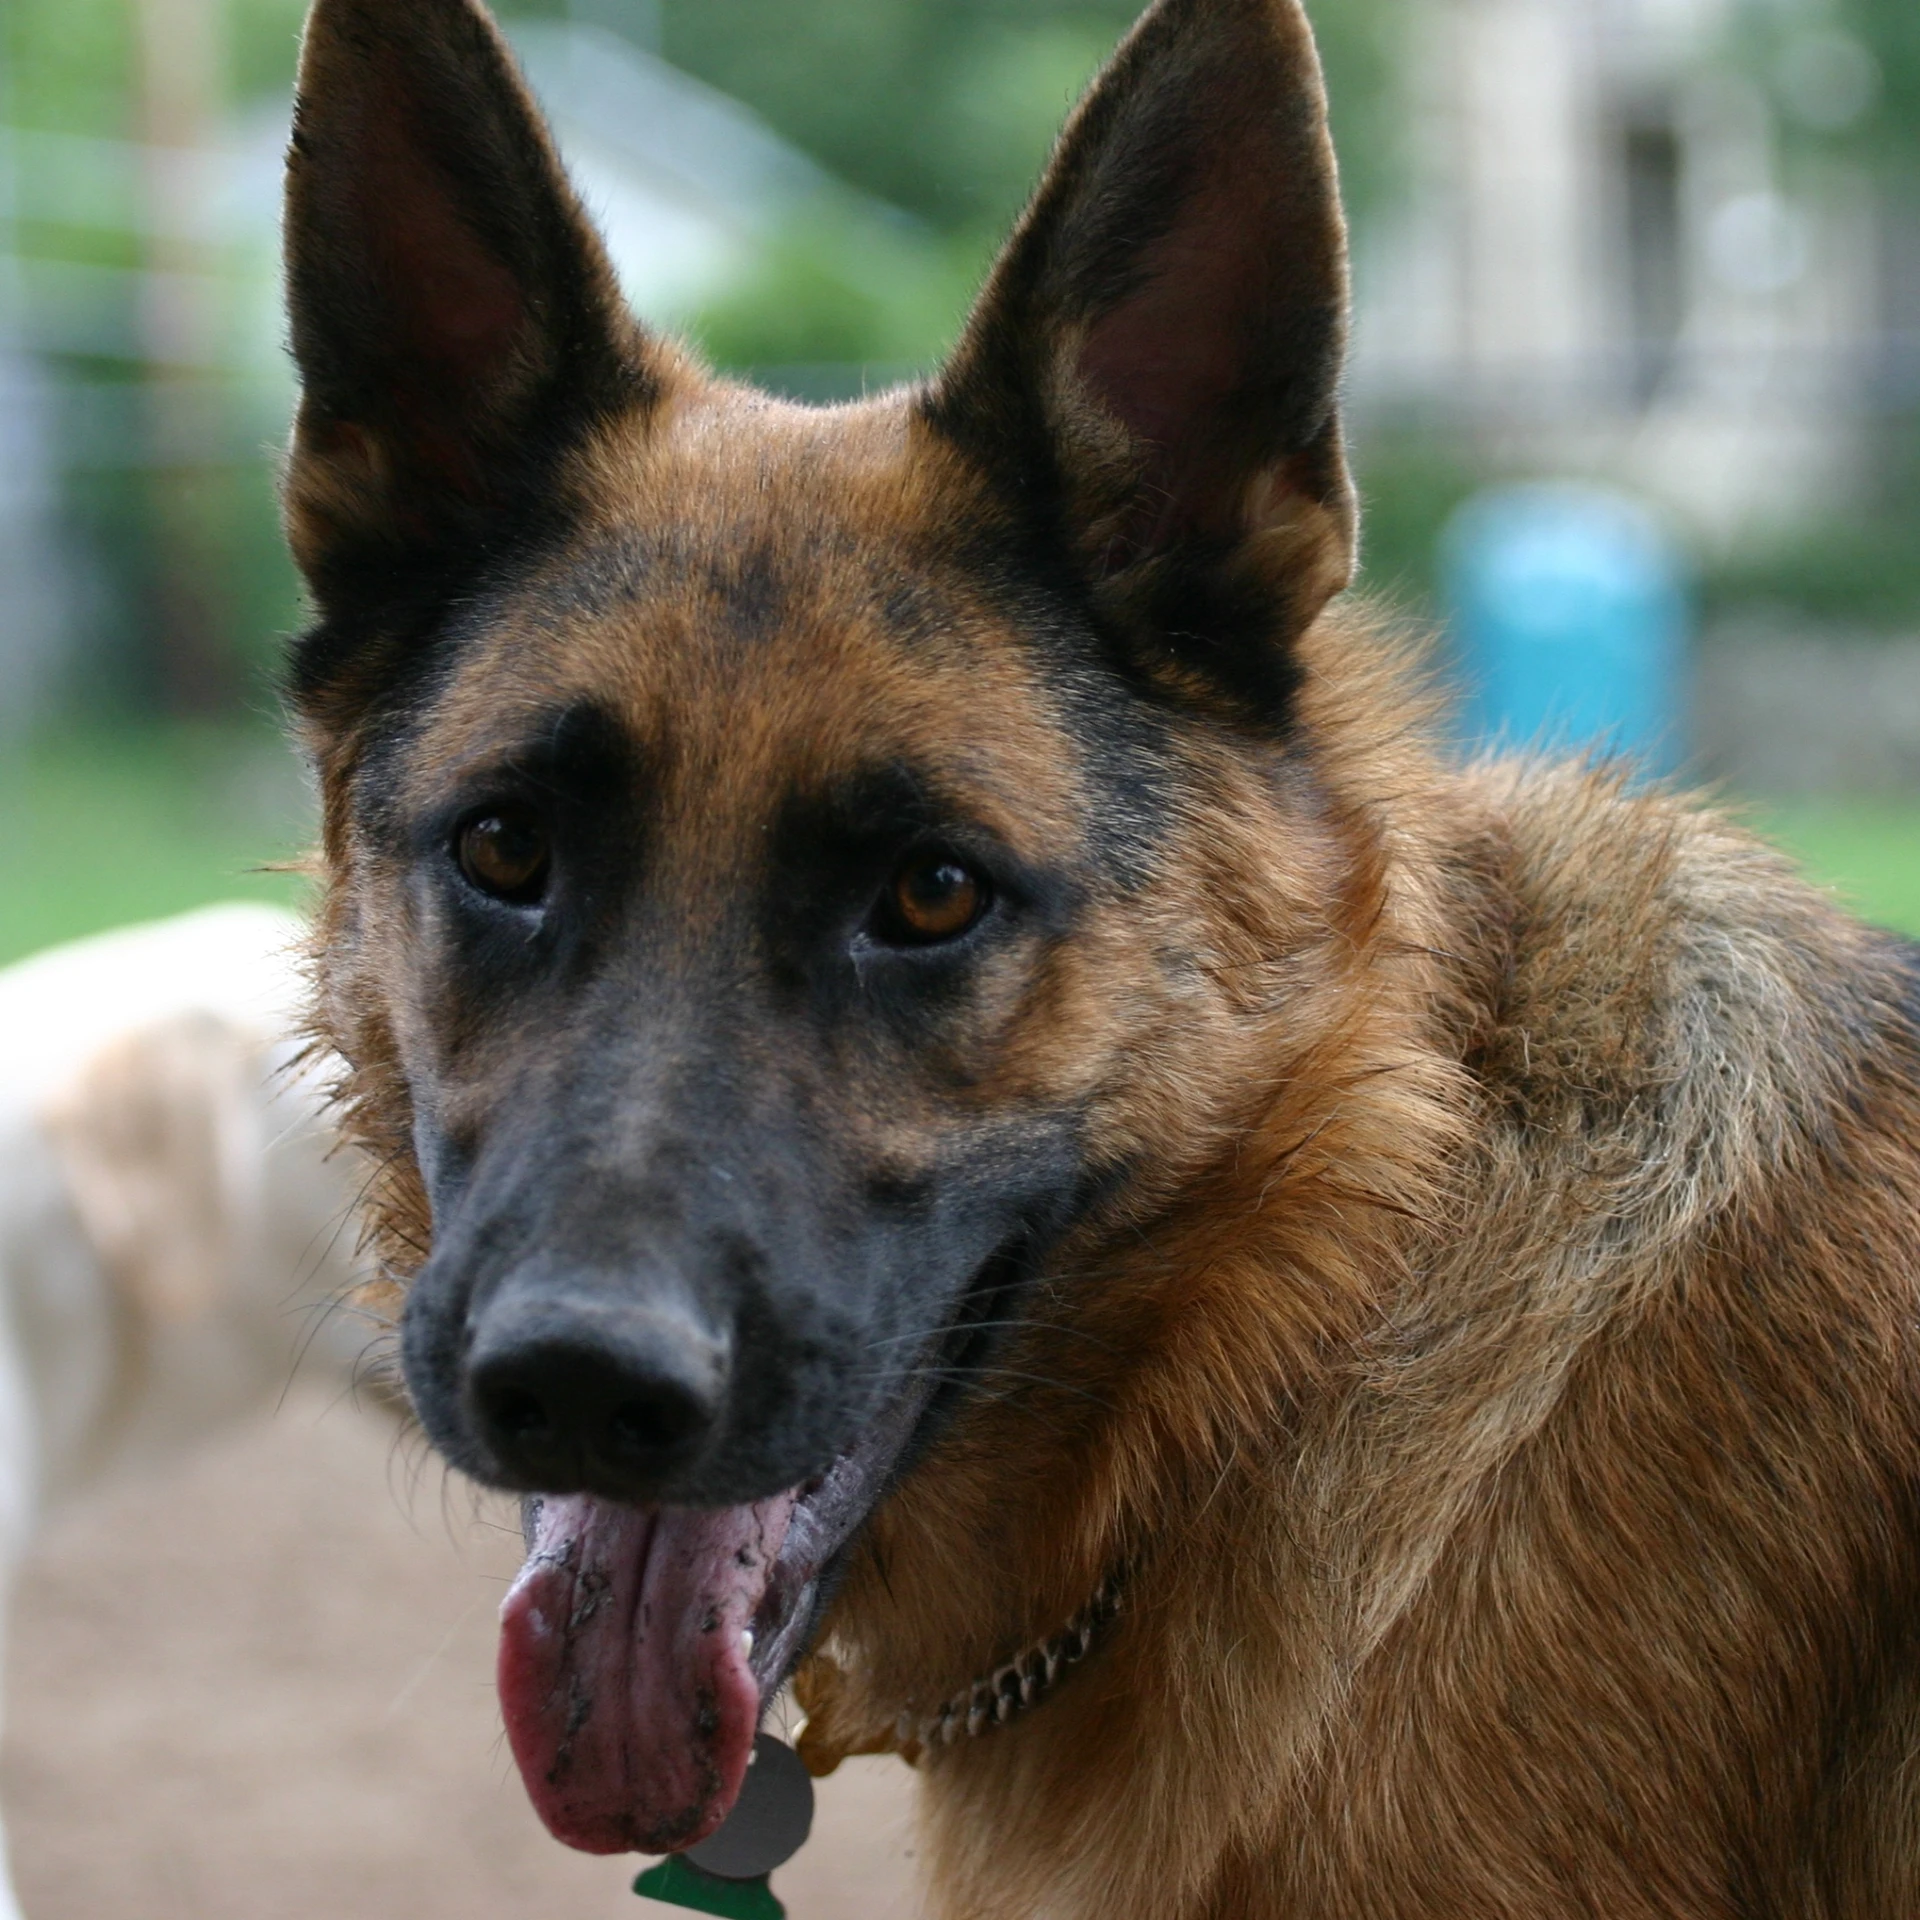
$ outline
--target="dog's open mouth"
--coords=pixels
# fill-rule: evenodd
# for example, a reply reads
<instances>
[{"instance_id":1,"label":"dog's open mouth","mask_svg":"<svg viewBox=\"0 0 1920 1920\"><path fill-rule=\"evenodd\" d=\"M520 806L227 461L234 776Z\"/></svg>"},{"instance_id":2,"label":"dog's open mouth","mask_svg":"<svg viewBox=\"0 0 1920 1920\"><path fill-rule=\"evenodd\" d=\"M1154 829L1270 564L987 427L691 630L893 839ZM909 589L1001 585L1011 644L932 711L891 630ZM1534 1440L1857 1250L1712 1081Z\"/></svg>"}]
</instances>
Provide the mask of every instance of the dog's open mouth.
<instances>
[{"instance_id":1,"label":"dog's open mouth","mask_svg":"<svg viewBox=\"0 0 1920 1920\"><path fill-rule=\"evenodd\" d=\"M696 1843L724 1820L739 1793L764 1704L781 1684L809 1635L824 1573L871 1510L927 1407L929 1382L922 1376L822 1477L803 1488L723 1511L628 1508L578 1493L529 1503L527 1561L503 1605L498 1685L509 1740L533 1803L555 1838L592 1853L678 1851Z\"/></svg>"}]
</instances>

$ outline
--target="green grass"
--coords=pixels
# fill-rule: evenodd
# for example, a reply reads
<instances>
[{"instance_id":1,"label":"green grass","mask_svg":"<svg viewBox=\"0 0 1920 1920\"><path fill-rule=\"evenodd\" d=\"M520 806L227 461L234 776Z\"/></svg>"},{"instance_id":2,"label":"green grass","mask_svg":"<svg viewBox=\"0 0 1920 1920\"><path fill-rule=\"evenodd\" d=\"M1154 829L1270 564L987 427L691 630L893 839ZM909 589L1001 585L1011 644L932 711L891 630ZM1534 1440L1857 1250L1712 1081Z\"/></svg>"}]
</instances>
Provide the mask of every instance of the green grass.
<instances>
[{"instance_id":1,"label":"green grass","mask_svg":"<svg viewBox=\"0 0 1920 1920\"><path fill-rule=\"evenodd\" d=\"M307 842L310 814L292 754L265 726L85 733L55 737L24 748L0 748L0 965L53 942L227 898L297 903L305 888L297 876L258 872L262 864L291 857ZM1754 810L1755 822L1798 856L1817 879L1833 887L1853 910L1878 923L1920 935L1920 795L1909 803L1840 801L1772 805Z\"/></svg>"},{"instance_id":2,"label":"green grass","mask_svg":"<svg viewBox=\"0 0 1920 1920\"><path fill-rule=\"evenodd\" d=\"M58 941L220 900L241 899L290 904L301 899L305 884L293 875L258 872L262 865L296 856L308 837L308 809L293 755L266 727L208 727L86 733L0 747L0 965Z\"/></svg>"},{"instance_id":3,"label":"green grass","mask_svg":"<svg viewBox=\"0 0 1920 1920\"><path fill-rule=\"evenodd\" d=\"M1909 801L1829 800L1770 805L1755 810L1754 824L1799 858L1811 876L1834 889L1848 909L1877 924L1920 936L1920 795Z\"/></svg>"}]
</instances>

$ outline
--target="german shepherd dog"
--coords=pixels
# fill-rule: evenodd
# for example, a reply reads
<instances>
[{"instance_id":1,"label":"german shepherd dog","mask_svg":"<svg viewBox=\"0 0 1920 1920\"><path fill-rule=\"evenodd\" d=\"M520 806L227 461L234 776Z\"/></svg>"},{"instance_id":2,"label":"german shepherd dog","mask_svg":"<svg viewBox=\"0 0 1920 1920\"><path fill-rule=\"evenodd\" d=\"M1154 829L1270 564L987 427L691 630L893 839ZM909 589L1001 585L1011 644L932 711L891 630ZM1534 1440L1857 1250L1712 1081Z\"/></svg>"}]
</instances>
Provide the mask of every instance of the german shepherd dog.
<instances>
[{"instance_id":1,"label":"german shepherd dog","mask_svg":"<svg viewBox=\"0 0 1920 1920\"><path fill-rule=\"evenodd\" d=\"M797 1669L809 1763L893 1749L919 1764L938 1910L970 1920L1485 1920L1491 1916L1913 1916L1920 1905L1920 974L1900 942L1851 922L1725 819L1598 767L1450 760L1396 645L1347 600L1356 524L1337 408L1347 296L1344 238L1314 50L1297 0L1157 0L1078 110L945 369L923 385L817 410L727 383L633 321L502 43L474 0L318 0L306 34L287 208L292 337L304 387L286 485L287 524L317 605L290 686L324 789L323 1030L349 1063L353 1123L388 1166L377 1229L404 1291L403 1366L425 1432L461 1471L532 1495L529 1567L505 1605L500 1681L512 1747L544 1819L576 1847L665 1851L696 1843L731 1806L764 1705Z\"/></svg>"}]
</instances>

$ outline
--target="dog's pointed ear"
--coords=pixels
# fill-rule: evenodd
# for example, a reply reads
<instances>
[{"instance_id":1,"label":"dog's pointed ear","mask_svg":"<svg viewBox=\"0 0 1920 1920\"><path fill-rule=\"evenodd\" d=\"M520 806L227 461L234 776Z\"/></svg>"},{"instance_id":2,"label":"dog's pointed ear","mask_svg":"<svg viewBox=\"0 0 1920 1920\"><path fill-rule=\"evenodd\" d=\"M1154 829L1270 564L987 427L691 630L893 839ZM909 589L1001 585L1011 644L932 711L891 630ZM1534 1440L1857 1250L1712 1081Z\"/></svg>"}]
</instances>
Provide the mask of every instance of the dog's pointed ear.
<instances>
[{"instance_id":1,"label":"dog's pointed ear","mask_svg":"<svg viewBox=\"0 0 1920 1920\"><path fill-rule=\"evenodd\" d=\"M928 417L996 473L1002 497L1067 545L1101 608L1156 678L1200 683L1266 713L1285 710L1295 674L1289 644L1352 577L1356 523L1337 407L1348 301L1346 246L1317 54L1298 0L1158 0L1068 123L1045 181L999 261L950 365L928 393Z\"/></svg>"},{"instance_id":2,"label":"dog's pointed ear","mask_svg":"<svg viewBox=\"0 0 1920 1920\"><path fill-rule=\"evenodd\" d=\"M349 614L375 584L485 544L488 529L535 497L544 469L598 417L652 404L667 358L630 320L611 269L499 34L475 0L316 0L305 31L287 179L285 232L291 341L303 388L285 490L290 544L327 617Z\"/></svg>"}]
</instances>

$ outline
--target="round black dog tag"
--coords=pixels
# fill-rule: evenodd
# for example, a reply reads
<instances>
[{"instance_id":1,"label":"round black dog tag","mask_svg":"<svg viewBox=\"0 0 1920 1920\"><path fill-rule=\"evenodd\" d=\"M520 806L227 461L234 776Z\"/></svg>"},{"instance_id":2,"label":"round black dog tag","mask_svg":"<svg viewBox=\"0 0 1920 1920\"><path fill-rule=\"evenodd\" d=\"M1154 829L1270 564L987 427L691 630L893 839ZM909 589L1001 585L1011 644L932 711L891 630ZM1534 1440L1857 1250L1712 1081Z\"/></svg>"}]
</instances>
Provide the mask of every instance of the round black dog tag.
<instances>
[{"instance_id":1,"label":"round black dog tag","mask_svg":"<svg viewBox=\"0 0 1920 1920\"><path fill-rule=\"evenodd\" d=\"M686 1850L685 1858L706 1872L730 1880L760 1879L790 1859L807 1840L813 1819L814 1791L811 1778L796 1752L775 1736L759 1733L738 1801L722 1825L700 1843Z\"/></svg>"}]
</instances>

